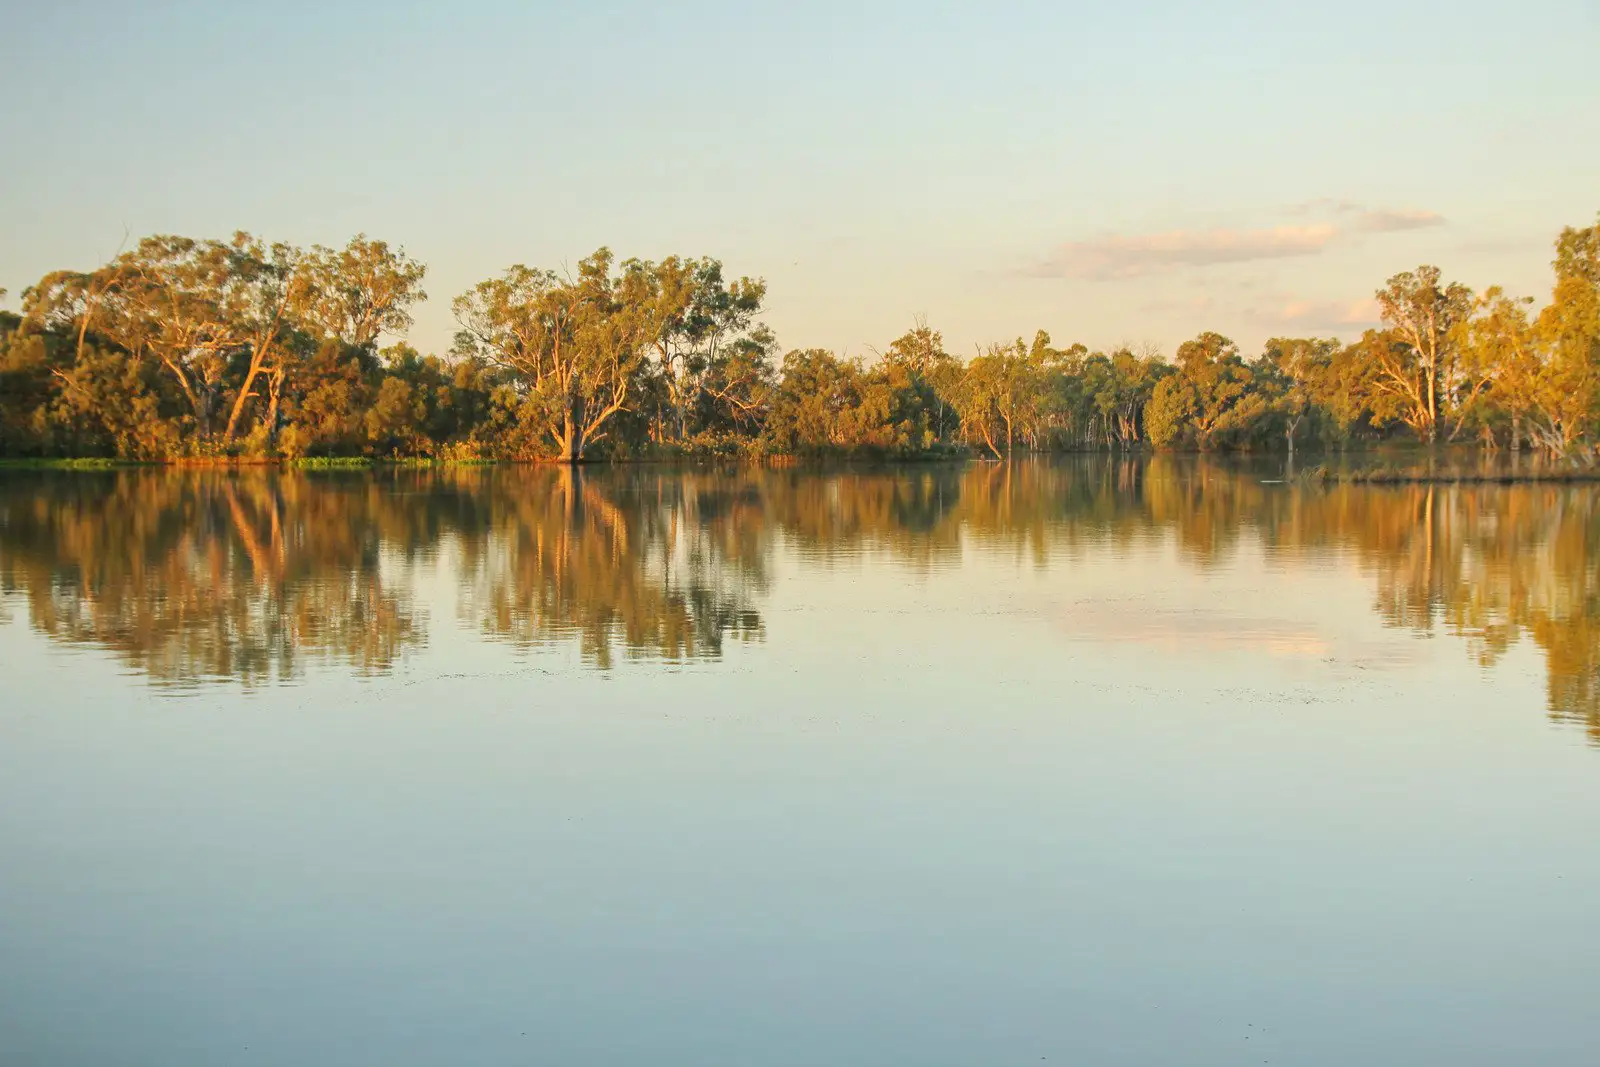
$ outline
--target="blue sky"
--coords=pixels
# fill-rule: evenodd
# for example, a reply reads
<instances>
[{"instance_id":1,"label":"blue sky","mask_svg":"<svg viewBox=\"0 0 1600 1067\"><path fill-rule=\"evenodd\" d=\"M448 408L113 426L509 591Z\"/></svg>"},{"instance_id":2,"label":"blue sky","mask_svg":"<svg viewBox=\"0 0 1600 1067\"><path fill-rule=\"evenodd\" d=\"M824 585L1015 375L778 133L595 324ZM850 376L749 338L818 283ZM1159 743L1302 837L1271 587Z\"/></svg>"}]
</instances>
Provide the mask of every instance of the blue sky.
<instances>
[{"instance_id":1,"label":"blue sky","mask_svg":"<svg viewBox=\"0 0 1600 1067\"><path fill-rule=\"evenodd\" d=\"M50 268L92 265L147 232L224 236L238 228L299 243L340 243L359 230L402 246L429 265L429 294L411 339L427 351L449 345L451 297L513 262L560 267L605 244L622 256L709 255L770 283L769 320L784 344L870 354L924 315L954 351L1047 328L1058 341L1174 343L1210 327L1252 346L1273 333L1357 334L1371 312L1366 299L1388 274L1430 261L1466 283L1543 295L1554 233L1600 212L1599 7L1590 0L1529 0L1523 3L1030 3L512 3L24 4L6 2L0 84L0 201L6 206L0 280L12 296Z\"/></svg>"}]
</instances>

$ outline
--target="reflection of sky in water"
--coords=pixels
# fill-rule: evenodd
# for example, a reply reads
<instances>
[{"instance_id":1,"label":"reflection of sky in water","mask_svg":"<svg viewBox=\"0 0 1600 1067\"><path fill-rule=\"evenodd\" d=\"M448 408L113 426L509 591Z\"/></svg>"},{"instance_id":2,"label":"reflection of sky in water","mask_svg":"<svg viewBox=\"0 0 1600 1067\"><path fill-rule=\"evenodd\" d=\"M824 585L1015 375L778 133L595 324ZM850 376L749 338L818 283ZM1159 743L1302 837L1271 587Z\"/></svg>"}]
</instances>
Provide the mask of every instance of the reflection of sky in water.
<instances>
[{"instance_id":1,"label":"reflection of sky in water","mask_svg":"<svg viewBox=\"0 0 1600 1067\"><path fill-rule=\"evenodd\" d=\"M1163 520L1028 541L968 510L918 543L893 526L863 522L868 537L818 538L819 516L769 508L760 584L734 589L762 619L759 639L725 641L716 657L617 656L604 671L569 632L523 643L484 627L506 581L558 612L581 607L557 595L564 553L494 555L462 524L415 542L384 538L367 574L424 632L379 670L353 670L344 654L297 659L292 684L193 684L175 701L113 644L52 639L37 625L26 589L7 595L0 740L0 1036L24 1063L1128 1064L1586 1063L1600 966L1584 939L1600 882L1600 776L1581 730L1549 727L1545 646L1524 638L1486 670L1443 615L1431 638L1380 614L1448 551L1407 570L1411 542L1343 536L1287 552L1259 534L1268 500L1208 558ZM593 596L658 611L667 554L653 549L645 584L599 555ZM510 506L488 540L563 529ZM1538 555L1545 583L1574 588L1557 557ZM876 490L853 500L858 514L884 513ZM1445 614L1497 594L1444 597ZM1373 510L1366 530L1405 525Z\"/></svg>"}]
</instances>

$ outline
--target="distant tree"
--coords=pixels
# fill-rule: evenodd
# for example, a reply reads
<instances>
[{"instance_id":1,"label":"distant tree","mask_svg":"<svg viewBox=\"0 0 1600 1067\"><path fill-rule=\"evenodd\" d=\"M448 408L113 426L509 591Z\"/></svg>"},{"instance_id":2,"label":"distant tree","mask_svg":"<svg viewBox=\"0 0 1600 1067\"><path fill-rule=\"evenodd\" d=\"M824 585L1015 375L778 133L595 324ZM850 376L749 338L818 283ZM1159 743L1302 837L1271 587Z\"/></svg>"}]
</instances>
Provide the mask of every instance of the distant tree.
<instances>
[{"instance_id":1,"label":"distant tree","mask_svg":"<svg viewBox=\"0 0 1600 1067\"><path fill-rule=\"evenodd\" d=\"M1019 427L1026 423L1038 393L1035 366L1030 360L1028 349L1020 339L1008 344L991 344L969 362L960 382L957 402L963 426L998 459L1011 456Z\"/></svg>"},{"instance_id":2,"label":"distant tree","mask_svg":"<svg viewBox=\"0 0 1600 1067\"><path fill-rule=\"evenodd\" d=\"M952 401L962 370L959 361L945 350L942 335L923 320L917 320L912 329L891 342L883 357L883 363L897 376L902 388L914 395L920 408L922 429L928 436L928 445L943 443L959 430L960 421Z\"/></svg>"},{"instance_id":3,"label":"distant tree","mask_svg":"<svg viewBox=\"0 0 1600 1067\"><path fill-rule=\"evenodd\" d=\"M1242 442L1267 410L1267 399L1254 388L1254 376L1233 341L1215 332L1206 332L1179 346L1176 359L1177 373L1162 380L1156 387L1146 417L1152 441L1158 447L1194 447L1208 451Z\"/></svg>"},{"instance_id":4,"label":"distant tree","mask_svg":"<svg viewBox=\"0 0 1600 1067\"><path fill-rule=\"evenodd\" d=\"M1271 393L1268 403L1281 418L1288 453L1293 456L1300 427L1317 408L1317 384L1325 375L1340 345L1336 339L1298 338L1278 338L1267 340L1255 377L1259 388Z\"/></svg>"}]
</instances>

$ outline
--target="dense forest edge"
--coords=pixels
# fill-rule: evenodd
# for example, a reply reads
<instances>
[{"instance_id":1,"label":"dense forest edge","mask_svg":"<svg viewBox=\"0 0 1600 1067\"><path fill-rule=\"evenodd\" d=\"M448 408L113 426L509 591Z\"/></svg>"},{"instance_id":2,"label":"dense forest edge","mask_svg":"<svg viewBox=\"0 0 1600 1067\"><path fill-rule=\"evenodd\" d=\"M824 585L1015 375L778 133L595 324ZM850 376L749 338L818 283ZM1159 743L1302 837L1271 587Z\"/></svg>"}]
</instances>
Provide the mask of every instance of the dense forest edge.
<instances>
[{"instance_id":1,"label":"dense forest edge","mask_svg":"<svg viewBox=\"0 0 1600 1067\"><path fill-rule=\"evenodd\" d=\"M717 459L782 463L802 458L947 459L1064 451L1341 452L1412 446L1430 457L1425 464L1376 465L1354 473L1316 465L1296 477L1389 480L1595 477L1600 427L1600 223L1557 236L1550 299L1541 306L1492 286L1479 293L1427 265L1392 276L1375 294L1382 324L1351 343L1320 337L1273 337L1251 358L1226 336L1205 331L1174 351L1059 347L1047 333L989 345L965 360L946 352L940 333L921 321L869 361L818 349L784 351L760 318L768 291L762 279L729 278L716 258L623 259L602 248L569 272L514 266L453 299L456 339L445 355L424 355L403 341L424 291L425 266L387 243L359 235L342 249L270 244L243 232L223 241L154 235L91 271L52 271L22 293L21 313L0 312L0 464L88 466L124 463L283 463L300 466ZM1445 445L1539 460L1493 474L1433 459Z\"/></svg>"}]
</instances>

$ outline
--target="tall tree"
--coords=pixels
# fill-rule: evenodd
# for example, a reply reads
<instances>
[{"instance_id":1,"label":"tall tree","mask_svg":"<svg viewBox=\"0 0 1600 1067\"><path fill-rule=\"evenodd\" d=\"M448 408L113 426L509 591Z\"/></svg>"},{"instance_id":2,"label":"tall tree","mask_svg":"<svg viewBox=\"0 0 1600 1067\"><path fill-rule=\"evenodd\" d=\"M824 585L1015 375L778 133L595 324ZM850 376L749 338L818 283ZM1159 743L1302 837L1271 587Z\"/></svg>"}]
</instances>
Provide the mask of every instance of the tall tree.
<instances>
[{"instance_id":1,"label":"tall tree","mask_svg":"<svg viewBox=\"0 0 1600 1067\"><path fill-rule=\"evenodd\" d=\"M1439 268L1425 264L1415 270L1394 275L1375 295L1383 319L1404 346L1405 359L1396 358L1397 352L1373 349L1383 372L1413 410L1405 418L1430 445L1437 441L1443 422L1455 415L1459 369L1456 330L1473 312L1473 292L1459 283L1442 284Z\"/></svg>"},{"instance_id":2,"label":"tall tree","mask_svg":"<svg viewBox=\"0 0 1600 1067\"><path fill-rule=\"evenodd\" d=\"M307 308L308 325L321 336L335 337L354 347L374 347L383 335L403 337L412 324L411 308L427 298L421 287L427 268L407 255L404 249L392 249L384 242L359 234L340 250L314 245L307 257L313 298Z\"/></svg>"},{"instance_id":3,"label":"tall tree","mask_svg":"<svg viewBox=\"0 0 1600 1067\"><path fill-rule=\"evenodd\" d=\"M243 233L235 236L236 306L229 308L245 369L224 429L224 441L233 441L248 402L256 397L255 386L265 375L281 386L284 375L283 351L306 316L313 295L313 274L302 250L281 242L267 246ZM271 433L277 410L278 388L273 389L266 430Z\"/></svg>"},{"instance_id":4,"label":"tall tree","mask_svg":"<svg viewBox=\"0 0 1600 1067\"><path fill-rule=\"evenodd\" d=\"M930 328L926 321L918 319L911 330L891 342L883 357L884 365L903 376L906 386L919 397L926 414L926 430L934 444L946 441L960 424L950 400L961 373L959 361L945 350L942 334Z\"/></svg>"},{"instance_id":5,"label":"tall tree","mask_svg":"<svg viewBox=\"0 0 1600 1067\"><path fill-rule=\"evenodd\" d=\"M1236 344L1226 336L1207 331L1180 345L1176 357L1177 373L1162 380L1154 390L1148 414L1152 440L1159 448L1187 444L1208 451L1223 446L1266 412L1266 399L1252 388L1254 375L1244 361Z\"/></svg>"},{"instance_id":6,"label":"tall tree","mask_svg":"<svg viewBox=\"0 0 1600 1067\"><path fill-rule=\"evenodd\" d=\"M1565 228L1556 243L1555 278L1551 301L1540 314L1536 328L1548 354L1545 372L1553 419L1546 448L1564 454L1579 451L1592 455L1592 445L1580 446L1580 438L1594 432L1600 411L1600 222L1586 229Z\"/></svg>"},{"instance_id":7,"label":"tall tree","mask_svg":"<svg viewBox=\"0 0 1600 1067\"><path fill-rule=\"evenodd\" d=\"M1501 414L1507 420L1506 435L1509 446L1516 451L1528 433L1542 434L1549 424L1537 427L1530 422L1544 406L1548 378L1540 338L1525 309L1531 300L1508 297L1499 287L1491 287L1479 298L1475 315L1458 329L1461 358L1470 375L1485 386L1482 392L1488 410L1482 415L1483 429L1493 435L1492 419Z\"/></svg>"},{"instance_id":8,"label":"tall tree","mask_svg":"<svg viewBox=\"0 0 1600 1067\"><path fill-rule=\"evenodd\" d=\"M455 312L462 329L458 336L458 353L479 355L517 375L522 414L555 448L558 460L570 463L583 460L589 447L604 436L607 422L627 405L632 384L650 345L661 334L660 307L653 300L647 271L635 265L617 275L610 250L603 248L581 262L577 275L570 278L516 264L500 278L487 280L456 300Z\"/></svg>"},{"instance_id":9,"label":"tall tree","mask_svg":"<svg viewBox=\"0 0 1600 1067\"><path fill-rule=\"evenodd\" d=\"M1011 455L1019 428L1028 418L1037 380L1028 347L1019 339L1009 344L990 344L968 363L961 381L957 400L963 424L997 458L1007 458ZM1004 452L999 446L1004 441Z\"/></svg>"},{"instance_id":10,"label":"tall tree","mask_svg":"<svg viewBox=\"0 0 1600 1067\"><path fill-rule=\"evenodd\" d=\"M1257 380L1271 383L1275 388L1273 405L1282 418L1287 451L1293 457L1299 428L1316 406L1316 382L1324 374L1339 346L1337 339L1299 338L1277 338L1266 341Z\"/></svg>"},{"instance_id":11,"label":"tall tree","mask_svg":"<svg viewBox=\"0 0 1600 1067\"><path fill-rule=\"evenodd\" d=\"M643 289L655 335L650 338L650 349L667 396L673 434L679 442L689 437L688 418L705 390L708 377L724 361L726 346L740 339L752 326L766 296L765 282L748 278L725 281L721 262L715 259L684 259L674 256L657 263L629 259L623 266L623 273Z\"/></svg>"}]
</instances>

